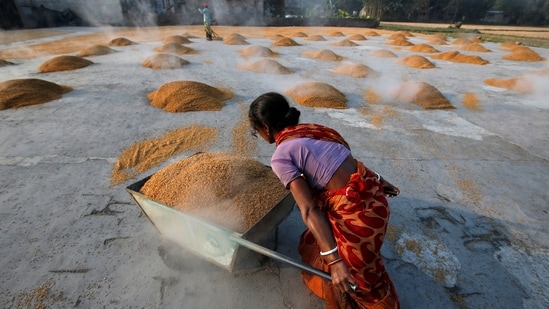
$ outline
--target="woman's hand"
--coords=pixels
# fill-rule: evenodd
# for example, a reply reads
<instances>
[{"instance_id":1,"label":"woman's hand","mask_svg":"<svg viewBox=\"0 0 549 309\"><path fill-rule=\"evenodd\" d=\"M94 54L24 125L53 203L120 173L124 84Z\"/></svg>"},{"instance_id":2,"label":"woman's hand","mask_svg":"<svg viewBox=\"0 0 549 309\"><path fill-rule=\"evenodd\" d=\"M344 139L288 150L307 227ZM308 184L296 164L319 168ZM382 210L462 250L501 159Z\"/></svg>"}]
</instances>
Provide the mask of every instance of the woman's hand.
<instances>
[{"instance_id":1,"label":"woman's hand","mask_svg":"<svg viewBox=\"0 0 549 309\"><path fill-rule=\"evenodd\" d=\"M353 277L351 276L349 271L347 267L343 261L334 264L330 266L330 269L333 286L341 292L351 293L355 292L352 286L356 287L357 283Z\"/></svg>"}]
</instances>

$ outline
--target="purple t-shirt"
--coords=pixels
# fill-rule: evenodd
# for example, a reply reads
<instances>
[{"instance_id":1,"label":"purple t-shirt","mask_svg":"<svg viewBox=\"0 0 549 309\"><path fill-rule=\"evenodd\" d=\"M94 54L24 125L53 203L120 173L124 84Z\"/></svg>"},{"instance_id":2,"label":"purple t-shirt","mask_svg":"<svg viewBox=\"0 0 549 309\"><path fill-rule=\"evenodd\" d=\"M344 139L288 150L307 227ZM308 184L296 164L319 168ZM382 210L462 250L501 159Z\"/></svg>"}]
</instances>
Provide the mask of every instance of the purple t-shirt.
<instances>
[{"instance_id":1,"label":"purple t-shirt","mask_svg":"<svg viewBox=\"0 0 549 309\"><path fill-rule=\"evenodd\" d=\"M323 189L330 180L337 169L350 154L350 150L341 144L334 142L323 141L310 138L293 138L285 141L278 145L271 159L271 168L281 181L285 187L288 187L289 183L304 174L305 179L312 188L319 189Z\"/></svg>"}]
</instances>

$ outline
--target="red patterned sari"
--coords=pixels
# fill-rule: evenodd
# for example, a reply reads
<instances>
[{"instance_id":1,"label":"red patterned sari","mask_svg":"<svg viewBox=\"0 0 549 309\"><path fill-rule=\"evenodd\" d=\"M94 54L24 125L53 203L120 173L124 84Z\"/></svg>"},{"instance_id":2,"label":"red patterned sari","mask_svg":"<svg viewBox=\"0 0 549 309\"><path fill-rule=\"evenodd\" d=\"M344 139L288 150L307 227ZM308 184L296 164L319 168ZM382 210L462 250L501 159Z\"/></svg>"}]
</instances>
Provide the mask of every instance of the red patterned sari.
<instances>
[{"instance_id":1,"label":"red patterned sari","mask_svg":"<svg viewBox=\"0 0 549 309\"><path fill-rule=\"evenodd\" d=\"M339 249L339 254L348 267L351 274L358 283L357 291L350 294L338 292L329 281L306 272L302 272L302 277L307 287L315 294L325 300L328 309L373 308L399 308L399 301L393 284L384 266L380 251L385 235L390 214L389 205L383 193L383 189L374 172L366 168L361 162L357 161L357 172L351 175L350 180L344 188L330 191L314 192L316 204L323 210L331 225L333 234ZM277 146L287 138L300 137L306 137L338 142L350 147L337 132L329 128L313 124L302 124L283 130L276 138ZM301 236L299 249L303 262L329 273L329 268L320 256L320 249L311 232L307 229Z\"/></svg>"}]
</instances>

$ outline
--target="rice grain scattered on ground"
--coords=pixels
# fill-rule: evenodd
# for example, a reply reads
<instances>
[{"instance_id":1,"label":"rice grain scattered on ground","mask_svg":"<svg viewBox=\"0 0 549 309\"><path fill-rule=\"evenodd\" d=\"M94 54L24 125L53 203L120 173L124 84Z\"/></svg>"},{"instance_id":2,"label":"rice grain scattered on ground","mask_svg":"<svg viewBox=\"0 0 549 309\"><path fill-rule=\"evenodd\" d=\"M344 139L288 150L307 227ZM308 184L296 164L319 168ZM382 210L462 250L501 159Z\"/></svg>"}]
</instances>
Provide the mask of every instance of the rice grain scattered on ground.
<instances>
[{"instance_id":1,"label":"rice grain scattered on ground","mask_svg":"<svg viewBox=\"0 0 549 309\"><path fill-rule=\"evenodd\" d=\"M162 137L141 141L133 144L124 150L119 157L113 168L111 175L111 184L116 185L147 171L159 164L164 162L171 157L187 151L203 152L208 150L217 140L219 132L218 128L196 125L192 125L167 132Z\"/></svg>"}]
</instances>

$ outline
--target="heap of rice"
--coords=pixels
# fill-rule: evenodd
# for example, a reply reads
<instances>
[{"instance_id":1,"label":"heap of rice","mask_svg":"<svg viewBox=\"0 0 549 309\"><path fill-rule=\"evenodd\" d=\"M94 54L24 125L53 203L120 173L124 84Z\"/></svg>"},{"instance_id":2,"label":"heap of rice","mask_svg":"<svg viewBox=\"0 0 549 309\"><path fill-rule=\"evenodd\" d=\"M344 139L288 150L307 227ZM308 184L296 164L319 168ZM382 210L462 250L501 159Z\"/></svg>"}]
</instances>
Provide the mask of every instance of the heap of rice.
<instances>
[{"instance_id":1,"label":"heap of rice","mask_svg":"<svg viewBox=\"0 0 549 309\"><path fill-rule=\"evenodd\" d=\"M251 57L270 57L274 55L275 54L270 48L262 46L254 45L250 46L249 46L244 49L240 51L244 56Z\"/></svg>"},{"instance_id":2,"label":"heap of rice","mask_svg":"<svg viewBox=\"0 0 549 309\"><path fill-rule=\"evenodd\" d=\"M95 45L88 47L80 51L76 56L81 57L95 56L104 55L115 53L117 52L117 51L107 46L103 45Z\"/></svg>"},{"instance_id":3,"label":"heap of rice","mask_svg":"<svg viewBox=\"0 0 549 309\"><path fill-rule=\"evenodd\" d=\"M259 73L280 74L290 74L294 73L294 71L282 65L276 61L271 59L262 59L254 62L244 63L236 65L238 68L250 71Z\"/></svg>"},{"instance_id":4,"label":"heap of rice","mask_svg":"<svg viewBox=\"0 0 549 309\"><path fill-rule=\"evenodd\" d=\"M126 38L120 37L121 38L116 38L111 40L108 44L110 46L126 46L135 45L136 43Z\"/></svg>"},{"instance_id":5,"label":"heap of rice","mask_svg":"<svg viewBox=\"0 0 549 309\"><path fill-rule=\"evenodd\" d=\"M60 98L65 93L70 92L72 88L47 81L39 79L34 79L18 79L10 80L0 83L0 110L11 108L17 108L30 105L34 105L48 102Z\"/></svg>"},{"instance_id":6,"label":"heap of rice","mask_svg":"<svg viewBox=\"0 0 549 309\"><path fill-rule=\"evenodd\" d=\"M15 64L11 62L3 59L0 59L0 67L9 66L9 65L13 65Z\"/></svg>"},{"instance_id":7,"label":"heap of rice","mask_svg":"<svg viewBox=\"0 0 549 309\"><path fill-rule=\"evenodd\" d=\"M347 108L347 99L343 93L331 85L321 82L305 82L299 84L285 92L285 94L292 98L297 103L308 107L329 108L343 109Z\"/></svg>"},{"instance_id":8,"label":"heap of rice","mask_svg":"<svg viewBox=\"0 0 549 309\"><path fill-rule=\"evenodd\" d=\"M447 42L444 40L439 39L435 38L428 40L428 44L435 45L447 45Z\"/></svg>"},{"instance_id":9,"label":"heap of rice","mask_svg":"<svg viewBox=\"0 0 549 309\"><path fill-rule=\"evenodd\" d=\"M308 37L308 35L306 33L302 32L298 32L294 34L293 37Z\"/></svg>"},{"instance_id":10,"label":"heap of rice","mask_svg":"<svg viewBox=\"0 0 549 309\"><path fill-rule=\"evenodd\" d=\"M437 54L431 55L432 59L437 59L455 62L473 64L484 65L489 63L490 62L478 56L472 55L464 55L457 51L450 51Z\"/></svg>"},{"instance_id":11,"label":"heap of rice","mask_svg":"<svg viewBox=\"0 0 549 309\"><path fill-rule=\"evenodd\" d=\"M249 43L247 42L245 37L241 35L236 33L233 33L223 38L223 43L227 45L249 45Z\"/></svg>"},{"instance_id":12,"label":"heap of rice","mask_svg":"<svg viewBox=\"0 0 549 309\"><path fill-rule=\"evenodd\" d=\"M187 151L201 152L206 151L217 141L219 130L211 127L192 125L167 132L161 137L138 142L133 144L122 152L114 166L111 175L111 183L115 185L121 183L142 173L174 156Z\"/></svg>"},{"instance_id":13,"label":"heap of rice","mask_svg":"<svg viewBox=\"0 0 549 309\"><path fill-rule=\"evenodd\" d=\"M303 52L302 54L307 56L326 61L340 61L344 59L342 56L336 54L332 51L328 49L325 49L320 51L314 52Z\"/></svg>"},{"instance_id":14,"label":"heap of rice","mask_svg":"<svg viewBox=\"0 0 549 309\"><path fill-rule=\"evenodd\" d=\"M169 43L173 42L181 44L187 44L192 42L187 38L181 35L172 35L167 37L166 37L163 39L163 43Z\"/></svg>"},{"instance_id":15,"label":"heap of rice","mask_svg":"<svg viewBox=\"0 0 549 309\"><path fill-rule=\"evenodd\" d=\"M365 36L361 34L355 34L348 37L348 40L355 41L360 41L367 40Z\"/></svg>"},{"instance_id":16,"label":"heap of rice","mask_svg":"<svg viewBox=\"0 0 549 309\"><path fill-rule=\"evenodd\" d=\"M177 56L172 54L162 53L157 53L146 58L142 63L143 67L149 68L157 70L162 69L175 69L183 67L185 65L189 64L189 62Z\"/></svg>"},{"instance_id":17,"label":"heap of rice","mask_svg":"<svg viewBox=\"0 0 549 309\"><path fill-rule=\"evenodd\" d=\"M423 56L415 55L410 55L399 60L397 63L402 64L409 67L421 69L429 69L437 67L430 61L424 57Z\"/></svg>"},{"instance_id":18,"label":"heap of rice","mask_svg":"<svg viewBox=\"0 0 549 309\"><path fill-rule=\"evenodd\" d=\"M401 33L394 33L390 35L387 38L390 40L407 40L406 36Z\"/></svg>"},{"instance_id":19,"label":"heap of rice","mask_svg":"<svg viewBox=\"0 0 549 309\"><path fill-rule=\"evenodd\" d=\"M307 41L326 41L326 40L322 35L318 34L314 34L306 38Z\"/></svg>"},{"instance_id":20,"label":"heap of rice","mask_svg":"<svg viewBox=\"0 0 549 309\"><path fill-rule=\"evenodd\" d=\"M331 32L327 35L333 37L338 37L345 36L342 32L338 31L334 31L332 32Z\"/></svg>"},{"instance_id":21,"label":"heap of rice","mask_svg":"<svg viewBox=\"0 0 549 309\"><path fill-rule=\"evenodd\" d=\"M332 43L329 45L336 46L344 46L349 47L358 46L360 45L347 39L345 39L334 43Z\"/></svg>"},{"instance_id":22,"label":"heap of rice","mask_svg":"<svg viewBox=\"0 0 549 309\"><path fill-rule=\"evenodd\" d=\"M171 42L163 45L159 47L156 47L154 50L158 52L163 52L181 54L195 54L199 53L196 50L175 42Z\"/></svg>"},{"instance_id":23,"label":"heap of rice","mask_svg":"<svg viewBox=\"0 0 549 309\"><path fill-rule=\"evenodd\" d=\"M522 93L531 93L534 89L533 85L533 81L526 77L514 77L516 78L501 79L497 78L493 78L484 80L484 83L488 85L500 88L504 88L510 90Z\"/></svg>"},{"instance_id":24,"label":"heap of rice","mask_svg":"<svg viewBox=\"0 0 549 309\"><path fill-rule=\"evenodd\" d=\"M275 41L273 44L275 46L300 46L300 44L290 38L285 37Z\"/></svg>"},{"instance_id":25,"label":"heap of rice","mask_svg":"<svg viewBox=\"0 0 549 309\"><path fill-rule=\"evenodd\" d=\"M403 101L416 104L426 109L455 109L451 104L438 89L431 85L423 82L409 81L411 82L406 82L395 88L392 92L393 96Z\"/></svg>"},{"instance_id":26,"label":"heap of rice","mask_svg":"<svg viewBox=\"0 0 549 309\"><path fill-rule=\"evenodd\" d=\"M366 31L364 35L367 36L379 36L379 34L375 31Z\"/></svg>"},{"instance_id":27,"label":"heap of rice","mask_svg":"<svg viewBox=\"0 0 549 309\"><path fill-rule=\"evenodd\" d=\"M227 89L213 87L203 83L192 81L175 81L164 84L156 90L148 94L147 98L151 101L151 105L169 112L182 112L195 111L220 110L225 105L224 101L233 97L233 93Z\"/></svg>"},{"instance_id":28,"label":"heap of rice","mask_svg":"<svg viewBox=\"0 0 549 309\"><path fill-rule=\"evenodd\" d=\"M197 38L197 36L187 32L181 35L184 37L187 38Z\"/></svg>"},{"instance_id":29,"label":"heap of rice","mask_svg":"<svg viewBox=\"0 0 549 309\"><path fill-rule=\"evenodd\" d=\"M473 44L468 44L461 46L461 49L465 51L480 52L491 52L491 50L478 43L471 43Z\"/></svg>"},{"instance_id":30,"label":"heap of rice","mask_svg":"<svg viewBox=\"0 0 549 309\"><path fill-rule=\"evenodd\" d=\"M414 45L414 44L405 39L398 39L396 40L385 42L385 44L399 46L410 46Z\"/></svg>"},{"instance_id":31,"label":"heap of rice","mask_svg":"<svg viewBox=\"0 0 549 309\"><path fill-rule=\"evenodd\" d=\"M545 59L538 54L538 53L531 49L527 47L523 47L521 48L517 48L515 49L509 54L502 56L503 59L514 61L536 62L540 61L544 61Z\"/></svg>"},{"instance_id":32,"label":"heap of rice","mask_svg":"<svg viewBox=\"0 0 549 309\"><path fill-rule=\"evenodd\" d=\"M472 44L473 42L472 40L465 38L458 38L451 42L451 44L459 45L463 45Z\"/></svg>"},{"instance_id":33,"label":"heap of rice","mask_svg":"<svg viewBox=\"0 0 549 309\"><path fill-rule=\"evenodd\" d=\"M336 67L333 70L338 73L351 76L357 78L376 77L380 76L376 72L366 65L359 63L355 63L357 64L347 64Z\"/></svg>"},{"instance_id":34,"label":"heap of rice","mask_svg":"<svg viewBox=\"0 0 549 309\"><path fill-rule=\"evenodd\" d=\"M385 50L383 49L381 50L377 50L373 51L368 54L370 56L382 58L396 58L397 56L395 53L389 50Z\"/></svg>"},{"instance_id":35,"label":"heap of rice","mask_svg":"<svg viewBox=\"0 0 549 309\"><path fill-rule=\"evenodd\" d=\"M235 154L218 152L196 154L172 164L153 175L140 190L142 194L154 200L179 210L195 215L239 233L243 233L255 224L267 213L286 195L287 191L270 168L253 159Z\"/></svg>"},{"instance_id":36,"label":"heap of rice","mask_svg":"<svg viewBox=\"0 0 549 309\"><path fill-rule=\"evenodd\" d=\"M312 35L306 38L308 39L305 40L312 41L326 41L326 39L321 35Z\"/></svg>"},{"instance_id":37,"label":"heap of rice","mask_svg":"<svg viewBox=\"0 0 549 309\"><path fill-rule=\"evenodd\" d=\"M408 48L409 51L427 53L435 53L439 52L438 50L434 48L430 45L422 43L423 44L419 44L409 47Z\"/></svg>"},{"instance_id":38,"label":"heap of rice","mask_svg":"<svg viewBox=\"0 0 549 309\"><path fill-rule=\"evenodd\" d=\"M77 56L65 55L61 55L63 56L58 56L53 58L46 61L38 68L38 72L41 73L52 72L73 70L78 69L89 66L94 63L93 62L84 58Z\"/></svg>"}]
</instances>

